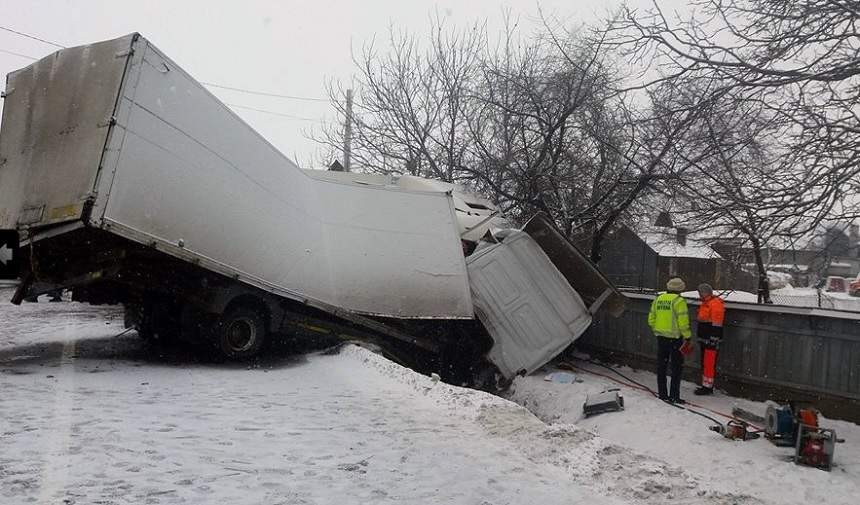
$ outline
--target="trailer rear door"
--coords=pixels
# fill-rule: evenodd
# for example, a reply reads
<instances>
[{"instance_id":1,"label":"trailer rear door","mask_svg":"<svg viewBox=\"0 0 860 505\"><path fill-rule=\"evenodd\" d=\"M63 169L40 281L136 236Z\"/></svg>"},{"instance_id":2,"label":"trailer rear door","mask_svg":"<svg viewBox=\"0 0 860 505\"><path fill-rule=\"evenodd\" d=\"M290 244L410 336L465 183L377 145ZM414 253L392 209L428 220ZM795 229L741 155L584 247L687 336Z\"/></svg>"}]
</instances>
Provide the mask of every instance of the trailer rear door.
<instances>
[{"instance_id":1,"label":"trailer rear door","mask_svg":"<svg viewBox=\"0 0 860 505\"><path fill-rule=\"evenodd\" d=\"M7 79L0 137L0 229L40 226L78 220L85 216L86 203L92 196L127 62L135 34L95 44L65 49L9 75Z\"/></svg>"}]
</instances>

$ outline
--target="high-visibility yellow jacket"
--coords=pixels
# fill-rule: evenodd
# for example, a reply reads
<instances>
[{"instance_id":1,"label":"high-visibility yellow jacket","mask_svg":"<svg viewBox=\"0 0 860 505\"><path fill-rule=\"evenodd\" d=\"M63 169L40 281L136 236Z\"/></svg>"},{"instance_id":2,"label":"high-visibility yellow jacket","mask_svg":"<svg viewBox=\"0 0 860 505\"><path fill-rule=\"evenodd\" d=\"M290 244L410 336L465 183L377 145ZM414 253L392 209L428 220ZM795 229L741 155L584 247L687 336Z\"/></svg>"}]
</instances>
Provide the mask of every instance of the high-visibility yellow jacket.
<instances>
[{"instance_id":1,"label":"high-visibility yellow jacket","mask_svg":"<svg viewBox=\"0 0 860 505\"><path fill-rule=\"evenodd\" d=\"M689 318L689 310L686 302L683 297L675 293L665 293L658 296L652 303L648 318L649 326L656 335L671 338L680 338L689 339L691 336L691 328Z\"/></svg>"}]
</instances>

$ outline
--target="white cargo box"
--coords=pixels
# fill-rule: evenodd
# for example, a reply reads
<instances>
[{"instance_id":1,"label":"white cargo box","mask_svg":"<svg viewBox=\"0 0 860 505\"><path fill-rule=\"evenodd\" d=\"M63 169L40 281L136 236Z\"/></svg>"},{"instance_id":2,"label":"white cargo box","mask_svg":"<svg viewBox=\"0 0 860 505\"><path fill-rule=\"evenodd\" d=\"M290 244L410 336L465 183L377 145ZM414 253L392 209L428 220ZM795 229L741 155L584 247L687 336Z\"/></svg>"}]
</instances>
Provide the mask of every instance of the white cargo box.
<instances>
[{"instance_id":1,"label":"white cargo box","mask_svg":"<svg viewBox=\"0 0 860 505\"><path fill-rule=\"evenodd\" d=\"M310 177L253 130L196 80L139 34L63 50L8 75L0 141L0 229L63 231L83 226L98 227L265 290L322 308L337 307L354 313L404 318L470 319L474 317L452 195L439 191L417 191L350 184Z\"/></svg>"}]
</instances>

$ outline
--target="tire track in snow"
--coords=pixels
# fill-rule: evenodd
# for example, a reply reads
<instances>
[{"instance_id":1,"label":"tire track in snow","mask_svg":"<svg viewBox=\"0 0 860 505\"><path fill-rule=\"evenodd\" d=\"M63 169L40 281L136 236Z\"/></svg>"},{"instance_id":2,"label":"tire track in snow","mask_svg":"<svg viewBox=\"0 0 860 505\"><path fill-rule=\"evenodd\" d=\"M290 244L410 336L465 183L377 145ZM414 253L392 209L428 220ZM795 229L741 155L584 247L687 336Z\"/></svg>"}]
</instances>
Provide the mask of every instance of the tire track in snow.
<instances>
[{"instance_id":1,"label":"tire track in snow","mask_svg":"<svg viewBox=\"0 0 860 505\"><path fill-rule=\"evenodd\" d=\"M44 447L43 454L54 456L68 454L71 443L72 429L72 419L71 415L72 401L72 396L75 386L75 360L76 342L73 338L64 343L59 359L58 370L55 374L57 384L53 401L51 428L44 439ZM66 458L58 457L48 457L44 463L38 503L51 503L61 499L69 479L69 466Z\"/></svg>"}]
</instances>

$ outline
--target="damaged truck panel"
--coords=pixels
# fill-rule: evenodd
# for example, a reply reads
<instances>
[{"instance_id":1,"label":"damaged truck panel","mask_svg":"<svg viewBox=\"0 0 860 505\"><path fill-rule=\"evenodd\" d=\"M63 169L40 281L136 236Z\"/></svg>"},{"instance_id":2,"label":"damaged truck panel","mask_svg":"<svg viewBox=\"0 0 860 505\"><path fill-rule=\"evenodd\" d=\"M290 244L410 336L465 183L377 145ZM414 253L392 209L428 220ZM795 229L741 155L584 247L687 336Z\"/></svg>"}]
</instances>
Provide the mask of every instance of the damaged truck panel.
<instances>
[{"instance_id":1,"label":"damaged truck panel","mask_svg":"<svg viewBox=\"0 0 860 505\"><path fill-rule=\"evenodd\" d=\"M591 323L591 315L582 299L560 273L540 247L527 233L511 230L502 237L500 243L485 246L467 258L467 262L474 303L477 316L493 337L494 343L487 357L499 368L503 376L510 378L517 374L530 373L556 356L575 340Z\"/></svg>"},{"instance_id":2,"label":"damaged truck panel","mask_svg":"<svg viewBox=\"0 0 860 505\"><path fill-rule=\"evenodd\" d=\"M587 304L592 315L603 306L613 317L618 317L624 312L626 305L626 299L600 270L568 239L560 231L544 213L538 213L527 222L523 229L540 247L560 273L575 289Z\"/></svg>"},{"instance_id":3,"label":"damaged truck panel","mask_svg":"<svg viewBox=\"0 0 860 505\"><path fill-rule=\"evenodd\" d=\"M499 210L487 199L468 191L462 186L437 180L408 175L378 174L316 170L306 170L305 173L316 179L336 181L357 186L374 186L384 188L401 189L419 192L450 193L453 200L459 227L459 234L462 240L477 242L489 231L493 229L501 229L510 227L509 223L501 216Z\"/></svg>"}]
</instances>

